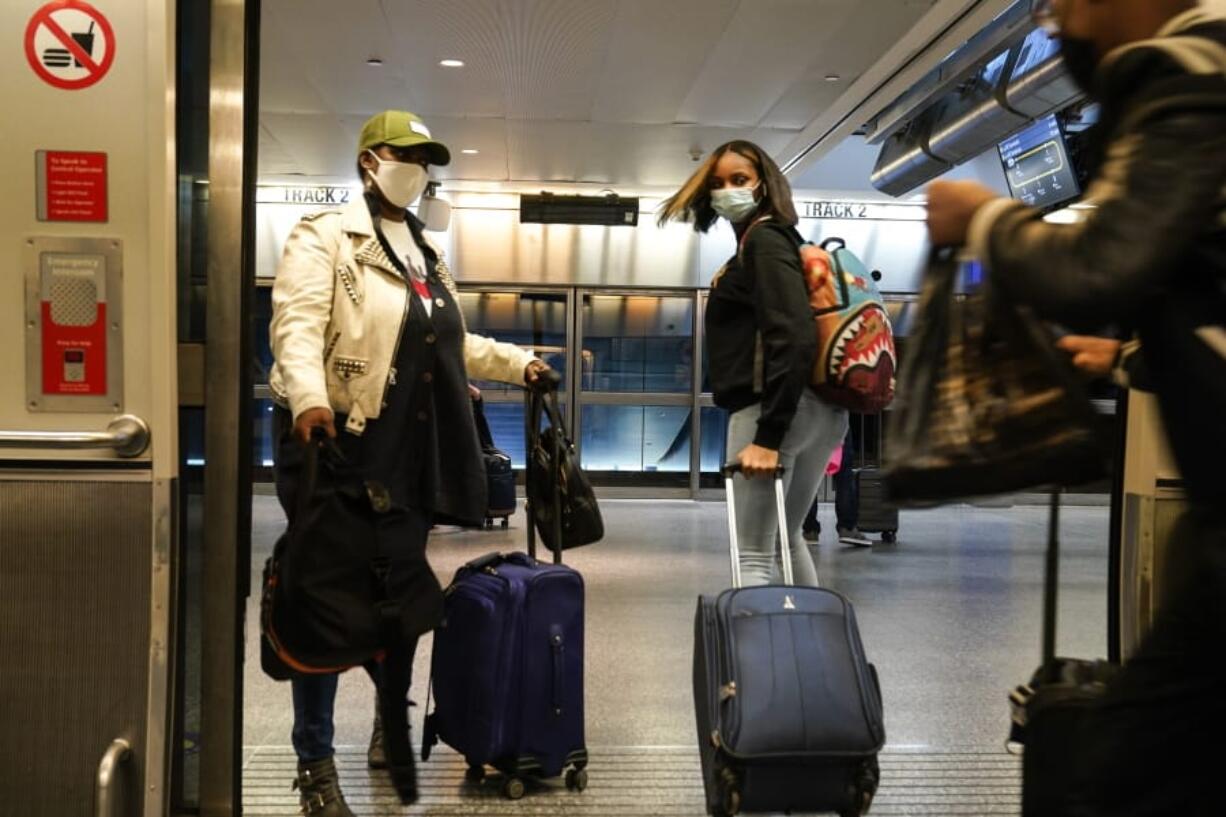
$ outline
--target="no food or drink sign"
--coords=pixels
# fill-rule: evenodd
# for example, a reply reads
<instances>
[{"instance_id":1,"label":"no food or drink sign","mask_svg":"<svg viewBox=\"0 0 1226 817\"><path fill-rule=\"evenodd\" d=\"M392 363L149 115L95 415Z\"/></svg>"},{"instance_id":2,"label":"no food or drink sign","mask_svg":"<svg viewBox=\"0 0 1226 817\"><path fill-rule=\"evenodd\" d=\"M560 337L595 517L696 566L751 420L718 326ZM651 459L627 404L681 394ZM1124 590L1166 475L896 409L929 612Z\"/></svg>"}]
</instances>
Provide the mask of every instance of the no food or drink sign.
<instances>
[{"instance_id":1,"label":"no food or drink sign","mask_svg":"<svg viewBox=\"0 0 1226 817\"><path fill-rule=\"evenodd\" d=\"M30 66L39 77L54 87L67 90L77 90L91 87L106 75L114 61L116 46L114 32L107 18L93 6L81 0L55 0L40 7L31 17L25 32L25 52Z\"/></svg>"}]
</instances>

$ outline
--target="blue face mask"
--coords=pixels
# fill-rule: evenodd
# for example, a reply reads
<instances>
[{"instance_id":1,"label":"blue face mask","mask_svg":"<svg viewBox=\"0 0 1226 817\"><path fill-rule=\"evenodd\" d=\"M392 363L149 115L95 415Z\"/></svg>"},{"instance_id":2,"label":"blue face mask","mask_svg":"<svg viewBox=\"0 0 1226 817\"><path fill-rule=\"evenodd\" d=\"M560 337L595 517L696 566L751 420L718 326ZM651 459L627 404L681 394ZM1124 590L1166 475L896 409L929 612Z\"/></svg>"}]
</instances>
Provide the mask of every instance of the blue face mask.
<instances>
[{"instance_id":1,"label":"blue face mask","mask_svg":"<svg viewBox=\"0 0 1226 817\"><path fill-rule=\"evenodd\" d=\"M754 196L755 187L735 187L716 190L711 192L711 205L716 214L735 224L742 222L754 213L759 205Z\"/></svg>"}]
</instances>

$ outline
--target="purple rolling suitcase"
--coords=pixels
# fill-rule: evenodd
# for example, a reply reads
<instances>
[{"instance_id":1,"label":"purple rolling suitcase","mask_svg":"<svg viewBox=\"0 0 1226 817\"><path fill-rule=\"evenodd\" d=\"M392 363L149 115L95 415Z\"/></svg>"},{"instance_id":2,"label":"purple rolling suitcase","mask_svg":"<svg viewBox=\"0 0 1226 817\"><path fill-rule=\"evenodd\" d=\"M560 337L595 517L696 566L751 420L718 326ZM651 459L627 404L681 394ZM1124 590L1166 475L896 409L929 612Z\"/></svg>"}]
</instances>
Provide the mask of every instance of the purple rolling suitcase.
<instances>
[{"instance_id":1,"label":"purple rolling suitcase","mask_svg":"<svg viewBox=\"0 0 1226 817\"><path fill-rule=\"evenodd\" d=\"M504 773L503 794L512 799L523 797L529 778L557 777L566 771L566 786L577 791L586 788L588 760L584 736L584 584L579 572L560 563L560 550L553 553L554 564L536 561L532 519L528 519L530 553L490 554L460 567L445 594L444 622L434 636L431 687L435 705L427 715L423 738L423 759L428 759L431 747L440 739L466 757L469 781L481 781L488 765ZM552 516L560 525L561 513ZM563 540L559 531L553 541Z\"/></svg>"}]
</instances>

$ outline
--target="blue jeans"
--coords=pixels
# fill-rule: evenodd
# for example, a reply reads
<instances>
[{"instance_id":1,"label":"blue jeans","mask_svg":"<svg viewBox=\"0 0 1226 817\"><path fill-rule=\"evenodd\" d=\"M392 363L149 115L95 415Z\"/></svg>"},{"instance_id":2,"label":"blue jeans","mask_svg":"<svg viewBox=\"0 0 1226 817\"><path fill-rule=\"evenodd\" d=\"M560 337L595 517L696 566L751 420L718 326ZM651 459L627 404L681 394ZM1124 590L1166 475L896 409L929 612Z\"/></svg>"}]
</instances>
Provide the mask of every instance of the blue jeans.
<instances>
[{"instance_id":1,"label":"blue jeans","mask_svg":"<svg viewBox=\"0 0 1226 817\"><path fill-rule=\"evenodd\" d=\"M294 715L292 742L299 761L305 764L329 758L333 755L334 724L333 715L339 675L335 674L310 675L300 674L291 679Z\"/></svg>"},{"instance_id":2,"label":"blue jeans","mask_svg":"<svg viewBox=\"0 0 1226 817\"><path fill-rule=\"evenodd\" d=\"M339 674L297 674L291 680L294 714L294 721L291 738L299 762L308 763L329 758L334 754L334 709ZM371 662L363 666L377 691L407 701L413 657L417 640L413 640L402 648L394 651L383 664Z\"/></svg>"}]
</instances>

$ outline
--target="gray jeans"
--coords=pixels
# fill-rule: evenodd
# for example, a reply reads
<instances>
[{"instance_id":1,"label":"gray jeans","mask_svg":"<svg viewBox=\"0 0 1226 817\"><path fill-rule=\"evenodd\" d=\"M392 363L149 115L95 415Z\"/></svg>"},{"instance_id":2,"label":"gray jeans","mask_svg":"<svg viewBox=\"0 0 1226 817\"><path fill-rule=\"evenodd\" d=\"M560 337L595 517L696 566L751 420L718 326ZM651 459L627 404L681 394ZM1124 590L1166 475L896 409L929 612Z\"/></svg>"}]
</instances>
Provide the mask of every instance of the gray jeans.
<instances>
[{"instance_id":1,"label":"gray jeans","mask_svg":"<svg viewBox=\"0 0 1226 817\"><path fill-rule=\"evenodd\" d=\"M836 447L841 445L848 428L848 411L823 402L811 390L805 389L790 427L780 447L780 464L785 467L784 480L787 520L794 578L797 585L816 586L819 578L802 535L803 521L816 496L827 465ZM736 477L735 497L742 580L748 586L772 583L778 560L775 490L771 479L765 478L745 479ZM730 461L754 439L762 406L757 404L730 414L727 439L727 456Z\"/></svg>"}]
</instances>

